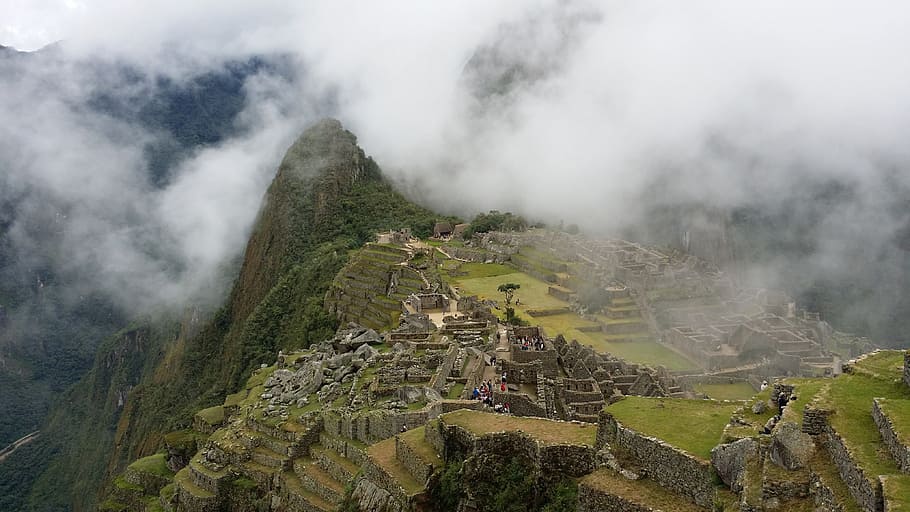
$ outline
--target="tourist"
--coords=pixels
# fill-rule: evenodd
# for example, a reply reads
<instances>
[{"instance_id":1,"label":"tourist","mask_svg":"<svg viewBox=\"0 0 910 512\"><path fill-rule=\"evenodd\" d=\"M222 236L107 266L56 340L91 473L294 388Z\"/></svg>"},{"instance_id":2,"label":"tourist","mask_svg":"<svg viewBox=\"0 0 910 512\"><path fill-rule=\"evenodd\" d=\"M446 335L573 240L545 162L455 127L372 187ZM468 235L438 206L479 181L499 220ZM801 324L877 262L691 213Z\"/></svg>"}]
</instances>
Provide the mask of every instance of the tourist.
<instances>
[{"instance_id":1,"label":"tourist","mask_svg":"<svg viewBox=\"0 0 910 512\"><path fill-rule=\"evenodd\" d=\"M768 384L767 380L763 380L760 386L760 391L764 391L768 386Z\"/></svg>"},{"instance_id":2,"label":"tourist","mask_svg":"<svg viewBox=\"0 0 910 512\"><path fill-rule=\"evenodd\" d=\"M500 391L504 393L506 390L506 383L504 382L502 382L500 387Z\"/></svg>"},{"instance_id":3,"label":"tourist","mask_svg":"<svg viewBox=\"0 0 910 512\"><path fill-rule=\"evenodd\" d=\"M508 382L507 381L507 373L505 370L502 374L501 378L501 382L504 383Z\"/></svg>"},{"instance_id":4,"label":"tourist","mask_svg":"<svg viewBox=\"0 0 910 512\"><path fill-rule=\"evenodd\" d=\"M478 388L476 387L474 387L472 394L473 399L477 400L480 395L480 392Z\"/></svg>"},{"instance_id":5,"label":"tourist","mask_svg":"<svg viewBox=\"0 0 910 512\"><path fill-rule=\"evenodd\" d=\"M783 410L787 405L789 400L789 396L781 390L778 399L779 415L783 416Z\"/></svg>"}]
</instances>

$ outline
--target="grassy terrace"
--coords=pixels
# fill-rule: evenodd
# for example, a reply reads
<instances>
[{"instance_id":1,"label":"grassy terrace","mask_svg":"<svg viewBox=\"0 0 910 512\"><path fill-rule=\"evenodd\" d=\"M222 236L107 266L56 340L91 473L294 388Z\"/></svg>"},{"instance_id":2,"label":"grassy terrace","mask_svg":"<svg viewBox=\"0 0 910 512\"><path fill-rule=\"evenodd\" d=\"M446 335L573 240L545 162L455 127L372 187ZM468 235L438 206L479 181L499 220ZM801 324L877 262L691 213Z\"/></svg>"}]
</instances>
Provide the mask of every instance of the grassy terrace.
<instances>
[{"instance_id":1,"label":"grassy terrace","mask_svg":"<svg viewBox=\"0 0 910 512\"><path fill-rule=\"evenodd\" d=\"M704 510L684 498L661 487L654 482L647 479L630 480L608 469L600 469L582 478L580 482L607 493L619 496L638 505L668 512L703 512Z\"/></svg>"},{"instance_id":2,"label":"grassy terrace","mask_svg":"<svg viewBox=\"0 0 910 512\"><path fill-rule=\"evenodd\" d=\"M375 462L386 471L400 484L407 494L414 495L423 491L424 485L417 481L410 475L405 467L396 459L395 438L393 437L372 445L367 448L367 453L371 458Z\"/></svg>"},{"instance_id":3,"label":"grassy terrace","mask_svg":"<svg viewBox=\"0 0 910 512\"><path fill-rule=\"evenodd\" d=\"M715 400L746 400L757 394L749 383L745 382L737 382L729 384L698 384L694 386L695 391L702 393Z\"/></svg>"},{"instance_id":4,"label":"grassy terrace","mask_svg":"<svg viewBox=\"0 0 910 512\"><path fill-rule=\"evenodd\" d=\"M824 390L827 385L835 381L831 379L817 378L791 378L784 381L787 384L794 385L794 393L797 397L797 401L789 403L786 408L784 414L785 419L794 421L801 425L803 421L805 406ZM770 409L776 410L776 406Z\"/></svg>"},{"instance_id":5,"label":"grassy terrace","mask_svg":"<svg viewBox=\"0 0 910 512\"><path fill-rule=\"evenodd\" d=\"M437 467L442 465L442 461L440 457L425 438L425 426L421 426L398 435L400 441L411 447L424 462L431 464Z\"/></svg>"},{"instance_id":6,"label":"grassy terrace","mask_svg":"<svg viewBox=\"0 0 910 512\"><path fill-rule=\"evenodd\" d=\"M910 447L910 400L902 400L884 399L880 401L880 407L891 421L894 428L901 443Z\"/></svg>"},{"instance_id":7,"label":"grassy terrace","mask_svg":"<svg viewBox=\"0 0 910 512\"><path fill-rule=\"evenodd\" d=\"M705 460L710 460L710 450L719 443L725 426L729 421L732 415L741 405L740 403L720 402L705 400L697 400L628 396L621 400L607 407L606 410L625 426L646 435L661 439L669 444Z\"/></svg>"},{"instance_id":8,"label":"grassy terrace","mask_svg":"<svg viewBox=\"0 0 910 512\"><path fill-rule=\"evenodd\" d=\"M595 441L597 426L593 424L579 424L535 418L518 417L488 413L464 409L445 414L440 417L445 424L461 426L473 434L478 435L509 430L520 430L544 444L558 444L563 443L587 445L593 446Z\"/></svg>"},{"instance_id":9,"label":"grassy terrace","mask_svg":"<svg viewBox=\"0 0 910 512\"><path fill-rule=\"evenodd\" d=\"M601 333L581 332L579 328L597 326L597 322L585 320L573 313L569 313L532 318L527 312L531 310L541 310L567 307L568 303L548 294L550 284L506 265L475 263L464 263L459 269L467 275L448 277L449 281L459 289L463 295L476 295L480 298L493 300L503 303L503 294L497 290L498 286L507 282L517 283L522 287L516 291L515 297L520 300L520 305L515 306L516 314L534 325L541 325L550 337L561 333L569 340L576 339L581 343L592 347L599 352L606 352L632 362L653 365L663 365L672 370L692 370L698 366L683 356L647 337L639 341L629 342L616 341ZM501 309L500 316L505 313Z\"/></svg>"},{"instance_id":10,"label":"grassy terrace","mask_svg":"<svg viewBox=\"0 0 910 512\"><path fill-rule=\"evenodd\" d=\"M910 399L910 390L897 380L901 374L895 363L897 359L903 357L901 352L891 351L877 354L866 359L858 364L856 373L842 375L833 380L821 398L823 406L835 410L830 419L831 425L841 435L861 466L873 475L897 475L899 471L891 457L882 455L887 453L871 415L872 399L878 397L893 399ZM910 500L910 495L905 499Z\"/></svg>"},{"instance_id":11,"label":"grassy terrace","mask_svg":"<svg viewBox=\"0 0 910 512\"><path fill-rule=\"evenodd\" d=\"M165 454L161 453L156 454L139 459L130 464L129 468L133 469L140 472L161 476L167 478L171 478L174 474L166 465L166 459Z\"/></svg>"}]
</instances>

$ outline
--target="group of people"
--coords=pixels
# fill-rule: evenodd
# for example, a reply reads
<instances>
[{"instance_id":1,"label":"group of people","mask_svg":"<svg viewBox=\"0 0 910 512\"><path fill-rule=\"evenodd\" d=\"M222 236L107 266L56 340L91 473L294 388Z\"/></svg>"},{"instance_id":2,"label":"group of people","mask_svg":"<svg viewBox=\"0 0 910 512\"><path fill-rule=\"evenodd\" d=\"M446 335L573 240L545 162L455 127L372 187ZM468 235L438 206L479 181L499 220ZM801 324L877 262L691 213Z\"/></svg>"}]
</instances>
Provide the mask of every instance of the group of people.
<instances>
[{"instance_id":1,"label":"group of people","mask_svg":"<svg viewBox=\"0 0 910 512\"><path fill-rule=\"evenodd\" d=\"M534 336L530 338L526 336L522 336L517 339L517 341L521 346L521 350L529 350L533 347L534 350L538 351L542 351L546 349L545 344L543 340L540 336Z\"/></svg>"},{"instance_id":2,"label":"group of people","mask_svg":"<svg viewBox=\"0 0 910 512\"><path fill-rule=\"evenodd\" d=\"M493 408L497 412L510 413L509 404L495 403L493 398L494 386L491 380L485 382L482 382L479 387L474 387L472 394L472 399L481 401L486 405ZM506 387L506 375L504 372L500 385L500 390L505 393Z\"/></svg>"}]
</instances>

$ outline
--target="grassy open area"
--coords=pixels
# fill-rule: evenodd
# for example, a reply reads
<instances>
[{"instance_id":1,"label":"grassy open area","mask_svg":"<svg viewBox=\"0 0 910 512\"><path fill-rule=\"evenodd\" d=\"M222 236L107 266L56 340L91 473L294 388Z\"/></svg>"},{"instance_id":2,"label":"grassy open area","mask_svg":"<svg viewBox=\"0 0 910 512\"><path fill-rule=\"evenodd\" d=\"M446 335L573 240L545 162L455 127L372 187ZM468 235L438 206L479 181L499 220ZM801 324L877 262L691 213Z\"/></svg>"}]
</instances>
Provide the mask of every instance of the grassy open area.
<instances>
[{"instance_id":1,"label":"grassy open area","mask_svg":"<svg viewBox=\"0 0 910 512\"><path fill-rule=\"evenodd\" d=\"M652 365L663 365L671 370L686 370L698 368L696 364L674 351L652 340L629 342L610 341L604 334L583 332L577 329L597 325L597 323L583 319L574 313L570 313L532 318L526 311L566 307L568 303L548 294L550 284L507 266L512 273L483 277L461 277L454 280L463 295L476 295L482 299L497 300L504 309L504 295L496 289L499 285L510 282L520 284L521 288L515 292L515 297L520 299L520 305L515 306L517 315L535 325L543 327L549 337L554 337L561 333L569 340L576 339L582 344L590 346L599 352L606 352L631 362ZM470 264L473 265L490 266L494 264Z\"/></svg>"},{"instance_id":2,"label":"grassy open area","mask_svg":"<svg viewBox=\"0 0 910 512\"><path fill-rule=\"evenodd\" d=\"M658 510L680 512L703 512L704 510L681 496L663 488L656 483L648 479L630 480L608 469L600 469L580 479L580 482L607 493L619 496L633 503Z\"/></svg>"},{"instance_id":3,"label":"grassy open area","mask_svg":"<svg viewBox=\"0 0 910 512\"><path fill-rule=\"evenodd\" d=\"M903 369L904 351L898 350L884 350L867 357L857 362L856 367L875 376L890 378L900 378Z\"/></svg>"},{"instance_id":4,"label":"grassy open area","mask_svg":"<svg viewBox=\"0 0 910 512\"><path fill-rule=\"evenodd\" d=\"M544 309L564 307L568 304L548 294L548 284L522 272L515 271L506 275L496 275L476 278L464 277L455 278L463 295L477 295L482 299L489 299L498 301L504 307L504 295L496 289L503 283L515 283L521 286L515 293L515 299L520 299L520 304L515 308L520 311L525 311L529 309Z\"/></svg>"},{"instance_id":5,"label":"grassy open area","mask_svg":"<svg viewBox=\"0 0 910 512\"><path fill-rule=\"evenodd\" d=\"M737 382L728 384L696 384L694 387L695 391L706 394L709 397L716 400L747 400L757 393L748 382Z\"/></svg>"},{"instance_id":6,"label":"grassy open area","mask_svg":"<svg viewBox=\"0 0 910 512\"><path fill-rule=\"evenodd\" d=\"M607 407L606 410L625 426L646 435L655 437L705 460L710 460L710 450L719 443L724 427L729 421L732 414L741 406L736 403L726 403L707 400L697 400L629 396Z\"/></svg>"},{"instance_id":7,"label":"grassy open area","mask_svg":"<svg viewBox=\"0 0 910 512\"><path fill-rule=\"evenodd\" d=\"M458 269L458 273L466 273L466 275L455 278L461 280L500 276L510 274L517 272L515 268L507 265L495 263L469 262L459 264Z\"/></svg>"},{"instance_id":8,"label":"grassy open area","mask_svg":"<svg viewBox=\"0 0 910 512\"><path fill-rule=\"evenodd\" d=\"M518 417L463 409L442 415L441 420L447 424L458 425L477 435L508 430L521 430L541 442L547 444L569 443L593 446L596 437L597 425L593 424L582 424L527 417Z\"/></svg>"}]
</instances>

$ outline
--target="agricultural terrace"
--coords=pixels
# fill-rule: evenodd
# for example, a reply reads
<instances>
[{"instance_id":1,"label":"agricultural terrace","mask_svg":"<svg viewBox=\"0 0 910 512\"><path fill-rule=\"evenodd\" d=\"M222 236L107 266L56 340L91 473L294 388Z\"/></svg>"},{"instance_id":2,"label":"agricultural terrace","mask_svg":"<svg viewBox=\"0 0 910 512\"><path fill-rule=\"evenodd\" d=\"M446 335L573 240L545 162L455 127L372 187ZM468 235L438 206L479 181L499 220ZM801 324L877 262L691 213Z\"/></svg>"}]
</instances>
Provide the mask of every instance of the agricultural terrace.
<instances>
[{"instance_id":1,"label":"agricultural terrace","mask_svg":"<svg viewBox=\"0 0 910 512\"><path fill-rule=\"evenodd\" d=\"M710 452L720 441L724 429L734 412L741 407L741 403L668 398L652 398L633 396L628 396L605 408L609 413L624 426L648 436L656 437L679 449L706 460L710 460Z\"/></svg>"},{"instance_id":2,"label":"agricultural terrace","mask_svg":"<svg viewBox=\"0 0 910 512\"><path fill-rule=\"evenodd\" d=\"M830 417L831 425L843 438L861 466L871 475L898 475L900 472L892 458L880 455L887 452L871 414L873 398L878 397L890 399L910 399L910 390L900 380L903 358L903 351L882 351L858 362L853 374L838 375L820 395L821 406L835 411Z\"/></svg>"},{"instance_id":3,"label":"agricultural terrace","mask_svg":"<svg viewBox=\"0 0 910 512\"><path fill-rule=\"evenodd\" d=\"M441 415L440 420L446 424L459 426L478 436L488 433L519 430L529 435L544 444L556 444L565 443L594 446L598 425L592 424L559 421L537 418L502 415L465 409Z\"/></svg>"},{"instance_id":4,"label":"agricultural terrace","mask_svg":"<svg viewBox=\"0 0 910 512\"><path fill-rule=\"evenodd\" d=\"M648 337L633 341L616 341L601 332L583 332L578 329L595 326L597 322L589 321L566 309L566 313L533 317L527 311L568 308L569 304L549 294L548 290L551 284L536 278L513 267L501 264L467 263L457 264L453 259L442 262L443 276L464 295L476 295L481 299L493 300L500 304L500 310L494 312L502 318L504 314L504 296L497 288L504 283L515 283L521 285L514 295L520 302L513 305L517 315L532 324L542 326L550 337L562 334L569 340L576 339L581 343L592 347L599 352L605 352L632 362L653 365L663 365L671 370L688 370L698 368L695 364L683 356Z\"/></svg>"}]
</instances>

